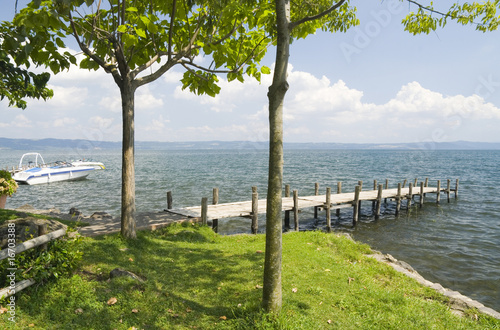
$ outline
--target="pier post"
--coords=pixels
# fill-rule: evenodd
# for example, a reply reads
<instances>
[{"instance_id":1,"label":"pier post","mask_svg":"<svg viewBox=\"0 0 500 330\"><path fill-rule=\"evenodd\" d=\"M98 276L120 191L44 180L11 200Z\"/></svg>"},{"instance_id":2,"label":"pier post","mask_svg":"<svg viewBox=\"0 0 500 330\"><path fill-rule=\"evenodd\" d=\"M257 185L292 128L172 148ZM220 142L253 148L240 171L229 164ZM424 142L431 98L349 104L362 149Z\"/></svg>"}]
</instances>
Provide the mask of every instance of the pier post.
<instances>
[{"instance_id":1,"label":"pier post","mask_svg":"<svg viewBox=\"0 0 500 330\"><path fill-rule=\"evenodd\" d=\"M217 205L219 200L219 189L217 188L213 188L213 200L212 204L215 205ZM216 234L217 232L218 234L218 219L213 219L212 222L212 228Z\"/></svg>"},{"instance_id":2,"label":"pier post","mask_svg":"<svg viewBox=\"0 0 500 330\"><path fill-rule=\"evenodd\" d=\"M458 191L459 183L459 179L456 179L455 193L454 196L456 200L458 197Z\"/></svg>"},{"instance_id":3,"label":"pier post","mask_svg":"<svg viewBox=\"0 0 500 330\"><path fill-rule=\"evenodd\" d=\"M319 183L316 182L315 185L315 196L318 196L319 194ZM318 217L318 211L319 207L317 206L315 206L314 209L314 219L317 219Z\"/></svg>"},{"instance_id":4,"label":"pier post","mask_svg":"<svg viewBox=\"0 0 500 330\"><path fill-rule=\"evenodd\" d=\"M450 195L451 185L451 181L449 178L447 181L447 189L446 187L447 198L448 204L450 201Z\"/></svg>"},{"instance_id":5,"label":"pier post","mask_svg":"<svg viewBox=\"0 0 500 330\"><path fill-rule=\"evenodd\" d=\"M252 229L251 227L252 234L257 234L258 228L258 196L257 187L253 186L252 189Z\"/></svg>"},{"instance_id":6,"label":"pier post","mask_svg":"<svg viewBox=\"0 0 500 330\"><path fill-rule=\"evenodd\" d=\"M203 196L201 203L201 213L202 225L207 225L207 221L208 203L208 198L204 197Z\"/></svg>"},{"instance_id":7,"label":"pier post","mask_svg":"<svg viewBox=\"0 0 500 330\"><path fill-rule=\"evenodd\" d=\"M378 185L377 184L377 180L375 179L374 181L373 190L377 190ZM372 203L372 210L375 210L376 206L376 200L373 200Z\"/></svg>"},{"instance_id":8,"label":"pier post","mask_svg":"<svg viewBox=\"0 0 500 330\"><path fill-rule=\"evenodd\" d=\"M298 195L298 190L293 190L293 196L294 210L293 208L294 216L294 223L295 231L299 231L299 214Z\"/></svg>"},{"instance_id":9,"label":"pier post","mask_svg":"<svg viewBox=\"0 0 500 330\"><path fill-rule=\"evenodd\" d=\"M437 182L437 190L436 203L439 204L440 202L440 198L441 186L441 182L439 179Z\"/></svg>"},{"instance_id":10,"label":"pier post","mask_svg":"<svg viewBox=\"0 0 500 330\"><path fill-rule=\"evenodd\" d=\"M338 182L337 185L337 194L341 194L342 190L342 182ZM340 217L340 210L338 207L336 211L336 216L339 217Z\"/></svg>"},{"instance_id":11,"label":"pier post","mask_svg":"<svg viewBox=\"0 0 500 330\"><path fill-rule=\"evenodd\" d=\"M173 203L172 193L171 191L167 191L167 209L172 209L172 201Z\"/></svg>"},{"instance_id":12,"label":"pier post","mask_svg":"<svg viewBox=\"0 0 500 330\"><path fill-rule=\"evenodd\" d=\"M405 179L402 185L402 189L403 188L406 186L407 180L408 179Z\"/></svg>"},{"instance_id":13,"label":"pier post","mask_svg":"<svg viewBox=\"0 0 500 330\"><path fill-rule=\"evenodd\" d=\"M363 181L358 181L359 189L360 193L362 191L363 185ZM362 210L361 209L361 201L359 201L358 204L358 211Z\"/></svg>"},{"instance_id":14,"label":"pier post","mask_svg":"<svg viewBox=\"0 0 500 330\"><path fill-rule=\"evenodd\" d=\"M409 184L409 191L407 199L407 211L408 213L410 209L412 204L413 192L413 184L411 181Z\"/></svg>"},{"instance_id":15,"label":"pier post","mask_svg":"<svg viewBox=\"0 0 500 330\"><path fill-rule=\"evenodd\" d=\"M376 203L375 215L375 219L378 220L380 216L381 206L382 200L383 186L384 185L380 184L378 186L378 193Z\"/></svg>"},{"instance_id":16,"label":"pier post","mask_svg":"<svg viewBox=\"0 0 500 330\"><path fill-rule=\"evenodd\" d=\"M419 178L415 178L413 186L416 187L417 187L418 179Z\"/></svg>"},{"instance_id":17,"label":"pier post","mask_svg":"<svg viewBox=\"0 0 500 330\"><path fill-rule=\"evenodd\" d=\"M291 229L290 224L290 211L288 210L286 211L285 212L285 220L284 218L285 224L285 230L289 230ZM290 197L290 185L286 184L288 185L285 185L285 197Z\"/></svg>"},{"instance_id":18,"label":"pier post","mask_svg":"<svg viewBox=\"0 0 500 330\"><path fill-rule=\"evenodd\" d=\"M424 187L428 187L429 178L426 178L425 180ZM424 192L424 197L425 199L426 195Z\"/></svg>"},{"instance_id":19,"label":"pier post","mask_svg":"<svg viewBox=\"0 0 500 330\"><path fill-rule=\"evenodd\" d=\"M388 189L389 187L388 179L386 179L385 182L385 189ZM385 198L384 201L385 204L387 204L387 198Z\"/></svg>"},{"instance_id":20,"label":"pier post","mask_svg":"<svg viewBox=\"0 0 500 330\"><path fill-rule=\"evenodd\" d=\"M330 211L331 207L331 189L332 188L328 187L326 189L326 200L325 204L326 216L326 220L327 232L331 232L331 215Z\"/></svg>"},{"instance_id":21,"label":"pier post","mask_svg":"<svg viewBox=\"0 0 500 330\"><path fill-rule=\"evenodd\" d=\"M424 203L424 182L420 182L420 195L419 204L420 208L422 208Z\"/></svg>"},{"instance_id":22,"label":"pier post","mask_svg":"<svg viewBox=\"0 0 500 330\"><path fill-rule=\"evenodd\" d=\"M360 187L359 185L355 187L355 192L353 204L353 225L354 227L357 223L359 218L359 211L360 207L359 198L361 190L361 185Z\"/></svg>"},{"instance_id":23,"label":"pier post","mask_svg":"<svg viewBox=\"0 0 500 330\"><path fill-rule=\"evenodd\" d=\"M398 187L396 199L396 216L398 216L400 212L401 202L401 191L402 187L401 183L398 183Z\"/></svg>"}]
</instances>

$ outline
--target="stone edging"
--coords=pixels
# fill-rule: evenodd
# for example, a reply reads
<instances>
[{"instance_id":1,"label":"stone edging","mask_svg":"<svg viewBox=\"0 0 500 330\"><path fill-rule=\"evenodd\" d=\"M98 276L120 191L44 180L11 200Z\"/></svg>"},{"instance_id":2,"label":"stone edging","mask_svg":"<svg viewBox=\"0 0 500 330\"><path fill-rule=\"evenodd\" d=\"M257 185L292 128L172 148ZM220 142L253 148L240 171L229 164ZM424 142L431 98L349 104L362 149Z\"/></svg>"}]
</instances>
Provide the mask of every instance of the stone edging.
<instances>
[{"instance_id":1,"label":"stone edging","mask_svg":"<svg viewBox=\"0 0 500 330\"><path fill-rule=\"evenodd\" d=\"M450 299L450 308L452 312L459 315L463 315L466 310L469 309L475 308L480 312L500 320L500 313L490 308L485 306L479 302L461 294L462 293L445 288L440 283L432 283L424 278L409 265L403 261L399 261L389 254L383 254L379 252L374 253L376 254L368 255L367 256L389 265L397 271L404 274L409 277L415 279L418 283L431 288L439 292Z\"/></svg>"}]
</instances>

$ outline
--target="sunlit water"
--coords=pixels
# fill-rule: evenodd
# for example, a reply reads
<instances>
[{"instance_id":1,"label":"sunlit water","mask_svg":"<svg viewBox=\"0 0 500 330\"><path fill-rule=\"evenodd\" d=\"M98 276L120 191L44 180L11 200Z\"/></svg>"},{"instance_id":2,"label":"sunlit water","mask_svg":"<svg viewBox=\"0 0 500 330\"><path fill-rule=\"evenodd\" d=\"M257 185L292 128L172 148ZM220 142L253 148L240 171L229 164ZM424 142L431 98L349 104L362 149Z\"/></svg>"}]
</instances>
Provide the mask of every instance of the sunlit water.
<instances>
[{"instance_id":1,"label":"sunlit water","mask_svg":"<svg viewBox=\"0 0 500 330\"><path fill-rule=\"evenodd\" d=\"M435 202L435 194L429 194L423 209L413 208L408 214L404 209L399 217L394 217L394 203L383 204L381 220L375 221L372 215L370 202L363 202L360 224L352 229L352 210L343 208L340 219L333 215L336 229L351 232L355 239L367 243L374 248L409 263L427 279L458 291L500 311L500 199L499 195L500 179L500 151L403 151L335 150L285 150L284 182L303 195L314 195L314 182L320 183L320 190L323 194L328 185L336 192L336 183L342 180L344 192L352 191L359 180L363 180L365 189L372 188L374 178L382 183L389 179L390 188L405 180L429 178L432 186L439 180L452 179L453 189L456 177L460 179L458 201L452 197L450 204L443 195L439 206ZM199 205L202 197L212 197L212 188L219 187L219 203L251 200L251 186L258 186L260 198L265 198L267 175L267 151L240 150L156 151L137 150L136 155L136 202L138 211L160 211L166 207L166 191L173 191L174 207ZM64 150L43 152L46 161L67 160L88 157L104 162L108 169L92 173L86 180L30 186L21 186L13 197L8 199L7 207L12 208L28 204L40 209L57 208L64 212L75 206L88 215L95 211L105 211L117 216L120 208L121 155L119 150L99 151L83 155ZM220 220L220 232L225 234L250 232L250 220L237 218ZM315 220L311 209L300 214L301 230L323 229L325 222L324 212ZM23 152L0 150L0 168L17 164ZM261 215L259 227L262 232L265 227L265 219Z\"/></svg>"}]
</instances>

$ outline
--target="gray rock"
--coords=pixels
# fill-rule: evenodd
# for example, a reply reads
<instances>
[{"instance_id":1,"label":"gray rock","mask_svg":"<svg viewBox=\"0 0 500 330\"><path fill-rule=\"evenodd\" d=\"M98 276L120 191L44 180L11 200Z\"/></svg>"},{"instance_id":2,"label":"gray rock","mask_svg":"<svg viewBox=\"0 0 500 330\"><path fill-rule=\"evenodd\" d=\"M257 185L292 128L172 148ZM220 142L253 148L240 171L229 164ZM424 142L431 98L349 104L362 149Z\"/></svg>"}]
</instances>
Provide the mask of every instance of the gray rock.
<instances>
[{"instance_id":1,"label":"gray rock","mask_svg":"<svg viewBox=\"0 0 500 330\"><path fill-rule=\"evenodd\" d=\"M112 219L112 216L109 214L105 212L94 212L90 217L91 219L98 220L103 220Z\"/></svg>"},{"instance_id":2,"label":"gray rock","mask_svg":"<svg viewBox=\"0 0 500 330\"><path fill-rule=\"evenodd\" d=\"M110 278L125 276L129 277L140 282L145 282L139 276L129 271L119 268L114 268L110 273Z\"/></svg>"}]
</instances>

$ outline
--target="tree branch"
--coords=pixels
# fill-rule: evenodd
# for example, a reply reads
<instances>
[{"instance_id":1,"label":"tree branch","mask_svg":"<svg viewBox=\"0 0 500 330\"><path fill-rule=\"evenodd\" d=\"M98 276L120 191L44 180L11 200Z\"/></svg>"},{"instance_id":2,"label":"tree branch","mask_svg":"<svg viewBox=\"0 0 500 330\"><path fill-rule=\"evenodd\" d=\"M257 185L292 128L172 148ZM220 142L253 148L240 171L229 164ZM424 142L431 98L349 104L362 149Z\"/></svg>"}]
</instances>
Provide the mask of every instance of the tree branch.
<instances>
[{"instance_id":1,"label":"tree branch","mask_svg":"<svg viewBox=\"0 0 500 330\"><path fill-rule=\"evenodd\" d=\"M76 29L75 23L70 12L69 15L70 24L73 32L73 36L74 36L80 48L83 52L85 54L93 60L100 66L108 73L112 74L113 77L116 83L120 86L121 82L121 77L115 65L113 64L108 64L98 56L91 51L81 40Z\"/></svg>"},{"instance_id":2,"label":"tree branch","mask_svg":"<svg viewBox=\"0 0 500 330\"><path fill-rule=\"evenodd\" d=\"M327 10L320 13L316 15L312 16L305 17L297 21L293 22L290 23L289 27L290 31L292 30L299 25L309 21L315 20L323 17L324 16L329 14L341 6L345 1L346 0L340 0L339 2L333 5Z\"/></svg>"},{"instance_id":3,"label":"tree branch","mask_svg":"<svg viewBox=\"0 0 500 330\"><path fill-rule=\"evenodd\" d=\"M172 47L173 33L173 29L176 11L176 5L177 1L175 0L173 2L173 5L172 12L171 16L169 32L168 51L168 61L170 61L172 56Z\"/></svg>"}]
</instances>

